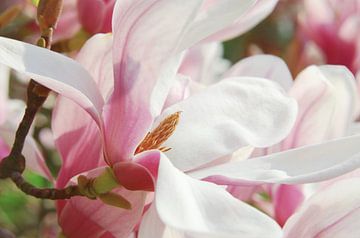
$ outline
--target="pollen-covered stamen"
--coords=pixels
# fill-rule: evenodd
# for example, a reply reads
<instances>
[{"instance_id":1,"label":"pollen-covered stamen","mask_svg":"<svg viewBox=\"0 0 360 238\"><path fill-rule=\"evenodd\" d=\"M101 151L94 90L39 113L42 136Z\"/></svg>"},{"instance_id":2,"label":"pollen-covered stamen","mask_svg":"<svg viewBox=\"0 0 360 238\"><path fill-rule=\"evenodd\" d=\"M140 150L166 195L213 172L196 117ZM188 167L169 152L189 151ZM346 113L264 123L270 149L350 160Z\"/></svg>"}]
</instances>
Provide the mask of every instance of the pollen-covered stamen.
<instances>
[{"instance_id":1,"label":"pollen-covered stamen","mask_svg":"<svg viewBox=\"0 0 360 238\"><path fill-rule=\"evenodd\" d=\"M172 114L164 119L155 129L147 134L143 140L136 149L135 154L137 154L144 151L154 149L158 149L164 152L165 152L171 149L172 148L162 147L161 146L173 133L174 132L179 121L180 115L181 112L177 112L173 114Z\"/></svg>"}]
</instances>

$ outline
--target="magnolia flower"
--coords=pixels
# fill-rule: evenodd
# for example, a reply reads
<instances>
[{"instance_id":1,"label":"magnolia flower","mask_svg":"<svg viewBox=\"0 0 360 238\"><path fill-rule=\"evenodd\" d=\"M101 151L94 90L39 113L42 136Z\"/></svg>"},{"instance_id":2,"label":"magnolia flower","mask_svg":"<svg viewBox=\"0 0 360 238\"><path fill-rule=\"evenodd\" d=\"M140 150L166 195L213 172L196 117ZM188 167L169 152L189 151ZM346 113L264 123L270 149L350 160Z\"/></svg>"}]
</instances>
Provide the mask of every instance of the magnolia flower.
<instances>
[{"instance_id":1,"label":"magnolia flower","mask_svg":"<svg viewBox=\"0 0 360 238\"><path fill-rule=\"evenodd\" d=\"M138 233L138 237L235 237L281 237L281 229L272 219L250 206L233 197L222 187L215 184L292 183L314 182L340 175L359 166L356 144L360 139L356 136L324 144L248 160L228 161L231 154L243 146L267 147L282 140L289 132L295 120L297 108L294 100L286 96L277 84L266 79L257 77L230 77L164 109L164 104L172 84L175 80L183 51L197 43L219 38L218 33L242 21L242 16L246 16L258 6L266 12L267 8L253 0L241 1L230 0L214 1L211 6L205 1L170 1L166 0L140 1L116 1L113 19L113 35L97 35L87 42L77 59L80 64L68 58L41 48L5 38L0 38L0 62L24 73L62 95L54 112L53 128L57 146L62 156L63 164L56 187L63 187L80 173L87 173L89 177L98 175L105 165L111 167L121 186L115 191L131 203L131 210L115 208L96 200L78 197L58 203L59 222L65 235L69 237L128 237L141 220L145 204L150 205L141 222ZM255 14L252 24L267 14ZM151 206L145 198L151 199L151 191L155 191Z\"/></svg>"}]
</instances>

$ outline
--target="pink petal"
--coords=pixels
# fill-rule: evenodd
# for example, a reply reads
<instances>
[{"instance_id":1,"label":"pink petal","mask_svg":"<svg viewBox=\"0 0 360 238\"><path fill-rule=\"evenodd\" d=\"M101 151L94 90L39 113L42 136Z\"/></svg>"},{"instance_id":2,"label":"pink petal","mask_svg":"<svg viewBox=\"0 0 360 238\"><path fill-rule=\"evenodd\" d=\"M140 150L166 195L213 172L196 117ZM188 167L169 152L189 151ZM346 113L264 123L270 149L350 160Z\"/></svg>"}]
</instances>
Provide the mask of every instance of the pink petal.
<instances>
[{"instance_id":1,"label":"pink petal","mask_svg":"<svg viewBox=\"0 0 360 238\"><path fill-rule=\"evenodd\" d=\"M89 237L128 237L141 217L145 199L145 192L138 192L128 191L124 189L118 189L116 191L132 203L132 210L127 210L106 205L98 200L91 200L87 198L77 197L70 199L63 208L59 217L59 223L63 232L68 238Z\"/></svg>"},{"instance_id":2,"label":"pink petal","mask_svg":"<svg viewBox=\"0 0 360 238\"><path fill-rule=\"evenodd\" d=\"M246 202L250 202L252 199L252 198L261 188L261 187L256 185L254 186L229 186L228 185L227 190L230 194L238 199L239 199Z\"/></svg>"},{"instance_id":3,"label":"pink petal","mask_svg":"<svg viewBox=\"0 0 360 238\"><path fill-rule=\"evenodd\" d=\"M291 128L295 119L297 109L295 101L285 95L281 88L269 80L258 78L242 77L244 78L229 78L204 90L169 108L157 119L158 124L165 116L181 111L179 122L174 133L163 145L172 149L166 153L175 166L182 170L190 170L206 164L221 157L231 154L243 146L253 145L259 147L265 147L280 141L287 135Z\"/></svg>"},{"instance_id":4,"label":"pink petal","mask_svg":"<svg viewBox=\"0 0 360 238\"><path fill-rule=\"evenodd\" d=\"M138 144L150 128L154 117L160 113L173 80L179 64L178 45L186 29L199 8L201 0L187 1L146 0L136 1L127 0L116 2L113 20L114 43L113 52L115 83L114 92L107 106L106 128L107 146L111 163L131 158Z\"/></svg>"},{"instance_id":5,"label":"pink petal","mask_svg":"<svg viewBox=\"0 0 360 238\"><path fill-rule=\"evenodd\" d=\"M120 184L127 189L131 190L135 190L154 191L155 185L155 181L157 177L157 173L158 165L160 157L160 152L156 150L152 151L146 151L135 156L133 160L135 162L119 162L114 164L113 169L116 176Z\"/></svg>"},{"instance_id":6,"label":"pink petal","mask_svg":"<svg viewBox=\"0 0 360 238\"><path fill-rule=\"evenodd\" d=\"M61 187L65 185L70 178L78 174L95 168L103 163L103 154L102 149L103 143L101 139L102 134L93 119L79 106L65 97L58 97L56 105L53 112L52 123L52 127L57 147L61 155L63 164L57 182L57 186ZM101 35L99 34L89 39L77 56L77 61L92 75L95 80L96 86L104 99L108 98L113 86L112 73L112 64L111 59L112 39L111 35Z\"/></svg>"},{"instance_id":7,"label":"pink petal","mask_svg":"<svg viewBox=\"0 0 360 238\"><path fill-rule=\"evenodd\" d=\"M301 187L296 185L280 185L276 187L275 186L275 191L273 193L273 201L274 205L275 217L276 221L282 226L284 225L287 220L296 210L302 203L304 199L305 198Z\"/></svg>"},{"instance_id":8,"label":"pink petal","mask_svg":"<svg viewBox=\"0 0 360 238\"><path fill-rule=\"evenodd\" d=\"M73 100L81 106L101 125L100 116L104 102L93 80L87 71L76 62L64 56L42 48L18 41L1 37L0 38L0 62L17 71L23 73L56 92Z\"/></svg>"},{"instance_id":9,"label":"pink petal","mask_svg":"<svg viewBox=\"0 0 360 238\"><path fill-rule=\"evenodd\" d=\"M78 0L77 3L79 18L84 29L93 34L98 33L102 33L111 32L111 22L112 16L115 0L109 0L111 1L105 0Z\"/></svg>"},{"instance_id":10,"label":"pink petal","mask_svg":"<svg viewBox=\"0 0 360 238\"><path fill-rule=\"evenodd\" d=\"M360 215L360 190L358 189L360 185L360 178L352 178L339 181L313 195L310 199L306 201L298 212L289 219L284 228L284 238L296 237L300 238L315 237L323 238L342 237L358 237L360 233L358 222Z\"/></svg>"}]
</instances>

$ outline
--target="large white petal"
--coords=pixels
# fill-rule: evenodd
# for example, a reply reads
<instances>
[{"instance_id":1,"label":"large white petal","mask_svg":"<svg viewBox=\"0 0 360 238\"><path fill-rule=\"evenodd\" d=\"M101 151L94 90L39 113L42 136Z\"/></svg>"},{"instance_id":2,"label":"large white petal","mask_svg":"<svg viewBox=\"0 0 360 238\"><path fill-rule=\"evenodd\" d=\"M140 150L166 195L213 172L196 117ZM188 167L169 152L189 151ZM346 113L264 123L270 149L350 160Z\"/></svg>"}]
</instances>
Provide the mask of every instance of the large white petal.
<instances>
[{"instance_id":1,"label":"large white petal","mask_svg":"<svg viewBox=\"0 0 360 238\"><path fill-rule=\"evenodd\" d=\"M0 63L5 65L32 78L36 81L56 92L73 100L89 112L96 121L100 124L100 117L104 101L95 83L89 73L79 64L71 59L46 49L18 41L2 37L0 37Z\"/></svg>"},{"instance_id":2,"label":"large white petal","mask_svg":"<svg viewBox=\"0 0 360 238\"><path fill-rule=\"evenodd\" d=\"M256 209L237 199L232 196L221 187L214 184L194 179L188 176L175 168L164 155L160 162L158 178L156 187L155 196L156 212L157 210L160 219L165 225L177 232L177 235L183 234L179 237L203 238L207 237L214 238L257 237L281 237L281 230L274 220Z\"/></svg>"},{"instance_id":3,"label":"large white petal","mask_svg":"<svg viewBox=\"0 0 360 238\"><path fill-rule=\"evenodd\" d=\"M360 135L359 135L326 142L322 144L314 145L295 149L243 161L237 161L197 171L191 173L192 177L213 181L222 184L266 183L280 183L287 184L308 183L321 181L336 177L356 169L360 167L360 152L359 148L360 140Z\"/></svg>"},{"instance_id":4,"label":"large white petal","mask_svg":"<svg viewBox=\"0 0 360 238\"><path fill-rule=\"evenodd\" d=\"M297 107L295 100L287 97L279 86L269 80L258 78L244 77L242 78L228 78L194 95L179 103L174 105L165 111L157 121L161 121L166 116L175 112L181 111L180 120L173 135L163 144L167 147L172 148L167 154L176 167L182 170L190 170L210 162L216 159L229 154L244 146L251 145L258 147L266 147L278 142L284 138L290 131L296 117Z\"/></svg>"},{"instance_id":5,"label":"large white petal","mask_svg":"<svg viewBox=\"0 0 360 238\"><path fill-rule=\"evenodd\" d=\"M142 219L139 229L139 231L138 238L184 238L183 232L180 232L173 229L165 225L160 219L158 214L157 213L156 208L154 204L152 204L148 211L147 211ZM186 236L187 238L190 236Z\"/></svg>"},{"instance_id":6,"label":"large white petal","mask_svg":"<svg viewBox=\"0 0 360 238\"><path fill-rule=\"evenodd\" d=\"M349 238L356 238L360 236L359 220L360 218L360 178L350 178L335 183L313 195L310 199L305 202L298 212L293 215L287 222L284 227L284 238L290 238L294 237L301 238L315 237L324 238L344 237Z\"/></svg>"},{"instance_id":7,"label":"large white petal","mask_svg":"<svg viewBox=\"0 0 360 238\"><path fill-rule=\"evenodd\" d=\"M256 55L244 59L234 65L225 73L225 77L233 77L246 76L266 78L278 83L287 91L290 89L293 84L293 79L289 70L285 62L280 58L275 56L269 55Z\"/></svg>"}]
</instances>

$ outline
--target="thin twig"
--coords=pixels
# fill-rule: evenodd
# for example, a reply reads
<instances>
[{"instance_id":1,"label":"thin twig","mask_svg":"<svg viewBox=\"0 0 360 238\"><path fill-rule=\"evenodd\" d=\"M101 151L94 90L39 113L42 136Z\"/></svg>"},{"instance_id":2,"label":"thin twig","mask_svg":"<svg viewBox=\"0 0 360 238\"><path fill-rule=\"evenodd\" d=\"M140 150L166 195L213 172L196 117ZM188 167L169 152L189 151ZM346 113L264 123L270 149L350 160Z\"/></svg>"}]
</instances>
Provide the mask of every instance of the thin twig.
<instances>
[{"instance_id":1,"label":"thin twig","mask_svg":"<svg viewBox=\"0 0 360 238\"><path fill-rule=\"evenodd\" d=\"M17 172L13 172L11 178L11 179L16 185L20 190L27 194L37 198L46 199L56 200L63 199L68 199L74 196L83 196L80 192L78 186L69 186L63 189L43 188L38 188L27 182L23 177L21 173Z\"/></svg>"}]
</instances>

